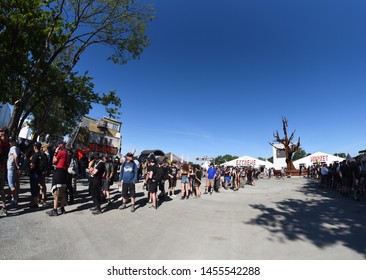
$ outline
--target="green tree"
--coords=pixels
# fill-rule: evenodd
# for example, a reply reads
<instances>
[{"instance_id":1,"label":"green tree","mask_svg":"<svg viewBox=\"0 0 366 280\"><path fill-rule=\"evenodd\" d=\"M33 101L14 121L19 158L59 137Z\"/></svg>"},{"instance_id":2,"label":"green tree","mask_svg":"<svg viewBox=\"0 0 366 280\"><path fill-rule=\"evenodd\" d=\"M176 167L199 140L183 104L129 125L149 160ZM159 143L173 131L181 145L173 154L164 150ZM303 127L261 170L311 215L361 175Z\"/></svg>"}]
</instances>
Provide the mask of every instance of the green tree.
<instances>
[{"instance_id":1,"label":"green tree","mask_svg":"<svg viewBox=\"0 0 366 280\"><path fill-rule=\"evenodd\" d=\"M101 45L110 47L111 53L107 59L111 60L115 63L124 64L130 60L139 58L143 50L150 42L145 33L148 25L155 16L155 10L149 5L137 4L135 0L33 0L23 1L9 0L0 2L0 62L2 66L0 70L0 102L7 103L14 105L10 126L10 130L17 135L25 119L29 116L36 118L42 116L44 105L54 105L58 115L51 116L61 121L57 118L68 115L74 122L80 116L75 107L82 106L81 111L88 113L93 103L105 105L110 118L118 114L121 104L121 100L113 90L107 93L94 93L94 86L87 74L81 75L73 70L85 50L94 45ZM40 129L39 120L33 123L36 129ZM81 91L77 93L71 90L75 85ZM68 100L74 97L76 102L72 103L72 109ZM59 103L54 104L58 99Z\"/></svg>"},{"instance_id":2,"label":"green tree","mask_svg":"<svg viewBox=\"0 0 366 280\"><path fill-rule=\"evenodd\" d=\"M300 148L300 149L296 151L293 155L293 161L295 161L302 158L306 157L307 154L306 151Z\"/></svg>"},{"instance_id":3,"label":"green tree","mask_svg":"<svg viewBox=\"0 0 366 280\"><path fill-rule=\"evenodd\" d=\"M335 153L334 156L343 157L341 158L345 158L348 156L344 153Z\"/></svg>"},{"instance_id":4,"label":"green tree","mask_svg":"<svg viewBox=\"0 0 366 280\"><path fill-rule=\"evenodd\" d=\"M219 156L214 159L215 160L215 164L220 165L224 163L238 158L238 156L234 156L226 154L226 155L223 156Z\"/></svg>"}]
</instances>

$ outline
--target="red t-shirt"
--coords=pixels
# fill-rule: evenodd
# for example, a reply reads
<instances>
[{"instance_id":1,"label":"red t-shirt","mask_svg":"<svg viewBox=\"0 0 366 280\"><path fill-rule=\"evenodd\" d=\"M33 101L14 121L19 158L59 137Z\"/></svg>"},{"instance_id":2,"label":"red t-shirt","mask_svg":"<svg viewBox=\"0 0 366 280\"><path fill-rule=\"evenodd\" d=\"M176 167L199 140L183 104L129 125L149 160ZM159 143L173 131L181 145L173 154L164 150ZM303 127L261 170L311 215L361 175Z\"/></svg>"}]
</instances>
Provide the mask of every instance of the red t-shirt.
<instances>
[{"instance_id":1,"label":"red t-shirt","mask_svg":"<svg viewBox=\"0 0 366 280\"><path fill-rule=\"evenodd\" d=\"M61 168L67 170L68 168L68 152L65 150L59 150L56 156L57 161L56 168Z\"/></svg>"}]
</instances>

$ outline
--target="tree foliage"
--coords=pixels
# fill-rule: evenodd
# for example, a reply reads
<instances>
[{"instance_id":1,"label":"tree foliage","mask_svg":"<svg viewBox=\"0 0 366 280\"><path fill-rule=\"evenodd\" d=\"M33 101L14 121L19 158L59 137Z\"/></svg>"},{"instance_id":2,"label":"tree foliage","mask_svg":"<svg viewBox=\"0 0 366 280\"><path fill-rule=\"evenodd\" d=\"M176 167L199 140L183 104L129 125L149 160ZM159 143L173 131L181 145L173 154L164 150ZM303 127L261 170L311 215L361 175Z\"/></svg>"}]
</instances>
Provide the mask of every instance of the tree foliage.
<instances>
[{"instance_id":1,"label":"tree foliage","mask_svg":"<svg viewBox=\"0 0 366 280\"><path fill-rule=\"evenodd\" d=\"M226 154L226 155L216 157L214 160L216 165L220 165L224 163L238 158L238 156L234 156Z\"/></svg>"},{"instance_id":2,"label":"tree foliage","mask_svg":"<svg viewBox=\"0 0 366 280\"><path fill-rule=\"evenodd\" d=\"M0 62L2 66L0 70L0 102L9 103L14 107L9 129L17 135L25 119L33 115L33 128L40 132L51 131L66 132L85 114L89 112L93 103L104 105L110 117L115 117L119 112L121 105L121 100L115 91L104 93L94 92L94 85L87 73L80 74L73 70L86 49L93 45L103 45L111 48L111 54L106 58L116 63L123 64L132 59L139 58L143 50L149 43L145 32L155 13L153 8L148 5L137 4L135 0L35 0L22 1L10 0L0 2Z\"/></svg>"},{"instance_id":3,"label":"tree foliage","mask_svg":"<svg viewBox=\"0 0 366 280\"><path fill-rule=\"evenodd\" d=\"M295 152L294 151L293 157L293 161L295 161L302 158L306 157L307 155L306 151L300 148L300 149Z\"/></svg>"}]
</instances>

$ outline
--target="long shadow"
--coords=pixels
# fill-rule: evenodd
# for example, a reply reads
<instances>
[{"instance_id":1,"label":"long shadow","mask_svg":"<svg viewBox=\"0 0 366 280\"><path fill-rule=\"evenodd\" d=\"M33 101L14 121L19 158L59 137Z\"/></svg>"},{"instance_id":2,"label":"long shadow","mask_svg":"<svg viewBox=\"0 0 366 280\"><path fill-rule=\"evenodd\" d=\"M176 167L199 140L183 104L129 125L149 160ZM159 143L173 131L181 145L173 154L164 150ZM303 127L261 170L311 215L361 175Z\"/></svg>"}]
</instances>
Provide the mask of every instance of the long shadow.
<instances>
[{"instance_id":1,"label":"long shadow","mask_svg":"<svg viewBox=\"0 0 366 280\"><path fill-rule=\"evenodd\" d=\"M282 241L284 237L291 241L302 240L306 240L310 241L319 248L323 248L338 243L361 254L366 258L366 206L364 202L355 201L350 198L341 197L338 193L330 190L322 190L318 188L319 184L309 180L299 191L305 195L305 199L286 199L282 201L276 202L274 207L269 207L262 204L255 204L250 206L262 212L255 218L243 223L253 225L260 226L272 233L272 238Z\"/></svg>"}]
</instances>

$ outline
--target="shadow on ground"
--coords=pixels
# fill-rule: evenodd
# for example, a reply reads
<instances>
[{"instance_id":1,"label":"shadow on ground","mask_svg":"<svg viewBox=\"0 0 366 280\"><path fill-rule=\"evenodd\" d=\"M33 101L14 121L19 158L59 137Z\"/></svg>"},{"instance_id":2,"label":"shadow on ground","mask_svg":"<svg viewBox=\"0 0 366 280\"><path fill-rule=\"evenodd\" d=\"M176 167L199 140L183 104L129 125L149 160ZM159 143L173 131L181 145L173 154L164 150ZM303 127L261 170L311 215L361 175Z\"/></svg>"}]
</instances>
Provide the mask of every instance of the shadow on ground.
<instances>
[{"instance_id":1,"label":"shadow on ground","mask_svg":"<svg viewBox=\"0 0 366 280\"><path fill-rule=\"evenodd\" d=\"M273 239L280 242L286 239L291 241L302 240L310 241L318 247L322 248L338 243L355 251L361 254L366 258L366 206L365 202L354 201L352 198L346 198L342 197L336 192L329 190L321 190L316 182L310 180L298 191L305 194L305 200L295 199L287 199L278 202L274 202L275 206L269 207L262 204L249 205L260 211L259 215L248 222L243 223L263 227L271 233Z\"/></svg>"}]
</instances>

